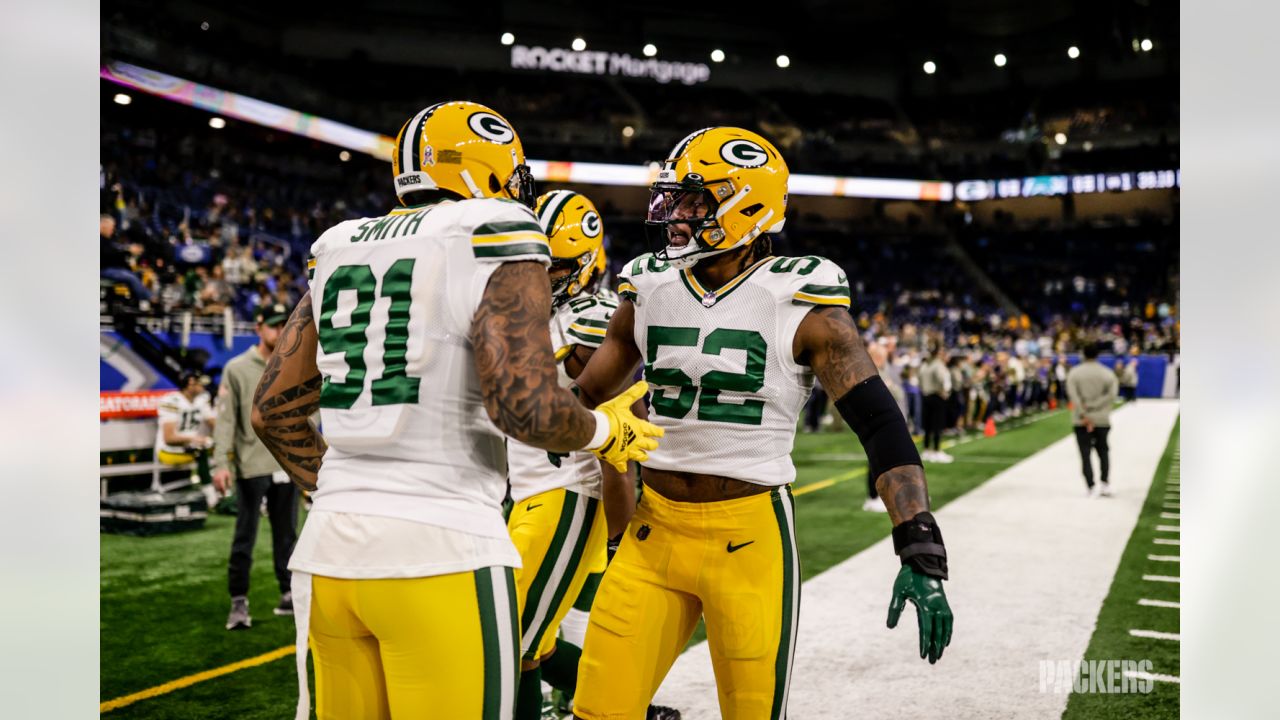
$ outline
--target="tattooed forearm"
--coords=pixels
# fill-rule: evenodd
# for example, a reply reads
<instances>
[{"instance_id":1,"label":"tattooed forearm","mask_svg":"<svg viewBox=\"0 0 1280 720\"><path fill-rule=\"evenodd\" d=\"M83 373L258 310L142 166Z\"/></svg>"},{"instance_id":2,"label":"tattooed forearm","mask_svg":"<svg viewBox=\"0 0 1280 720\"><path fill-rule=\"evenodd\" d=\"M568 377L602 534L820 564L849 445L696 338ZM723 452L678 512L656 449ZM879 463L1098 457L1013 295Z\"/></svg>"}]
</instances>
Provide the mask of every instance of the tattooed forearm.
<instances>
[{"instance_id":1,"label":"tattooed forearm","mask_svg":"<svg viewBox=\"0 0 1280 720\"><path fill-rule=\"evenodd\" d=\"M795 353L798 361L810 365L828 393L833 398L841 398L859 383L878 374L878 370L868 354L848 311L838 307L820 307L810 311L797 330ZM884 502L894 526L929 509L927 485L923 468L918 465L902 465L885 470L876 480L877 492Z\"/></svg>"},{"instance_id":2,"label":"tattooed forearm","mask_svg":"<svg viewBox=\"0 0 1280 720\"><path fill-rule=\"evenodd\" d=\"M327 444L309 419L318 409L322 378L316 366L317 339L311 297L307 292L282 330L276 346L255 392L252 425L261 440L295 484L307 491L314 491L320 466Z\"/></svg>"},{"instance_id":3,"label":"tattooed forearm","mask_svg":"<svg viewBox=\"0 0 1280 720\"><path fill-rule=\"evenodd\" d=\"M798 361L811 366L827 393L833 398L840 398L858 383L877 374L877 369L868 354L848 311L841 307L819 307L812 309L801 323L796 335L796 356Z\"/></svg>"},{"instance_id":4,"label":"tattooed forearm","mask_svg":"<svg viewBox=\"0 0 1280 720\"><path fill-rule=\"evenodd\" d=\"M581 449L590 441L595 429L595 419L569 391L560 387L549 335L550 305L549 281L544 267L531 261L504 264L493 273L473 322L471 336L484 405L491 419L502 432L524 443L552 451L563 452Z\"/></svg>"},{"instance_id":5,"label":"tattooed forearm","mask_svg":"<svg viewBox=\"0 0 1280 720\"><path fill-rule=\"evenodd\" d=\"M917 513L929 511L928 492L923 468L918 465L904 465L889 469L880 475L876 481L877 492L884 502L894 526L914 517Z\"/></svg>"}]
</instances>

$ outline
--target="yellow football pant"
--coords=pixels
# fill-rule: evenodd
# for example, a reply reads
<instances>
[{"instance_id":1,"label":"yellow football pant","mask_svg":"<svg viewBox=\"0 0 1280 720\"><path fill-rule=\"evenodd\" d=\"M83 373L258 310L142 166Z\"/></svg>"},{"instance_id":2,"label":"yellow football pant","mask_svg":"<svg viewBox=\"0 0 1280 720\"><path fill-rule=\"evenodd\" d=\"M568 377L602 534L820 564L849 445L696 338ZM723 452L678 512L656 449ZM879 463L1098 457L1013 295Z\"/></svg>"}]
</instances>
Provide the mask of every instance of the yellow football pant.
<instances>
[{"instance_id":1,"label":"yellow football pant","mask_svg":"<svg viewBox=\"0 0 1280 720\"><path fill-rule=\"evenodd\" d=\"M526 660L541 659L554 649L559 626L579 595L589 574L604 564L607 547L607 526L602 503L597 499L561 488L542 493L522 501L514 506L508 520L508 529L522 560L522 568L514 570L520 609L522 634L521 657Z\"/></svg>"},{"instance_id":2,"label":"yellow football pant","mask_svg":"<svg viewBox=\"0 0 1280 720\"><path fill-rule=\"evenodd\" d=\"M313 575L309 638L314 658L317 715L320 720L352 720L400 718L449 718L484 720L509 720L513 715L519 671L519 639L514 585L511 568L490 567L470 572L410 579L338 579Z\"/></svg>"},{"instance_id":3,"label":"yellow football pant","mask_svg":"<svg viewBox=\"0 0 1280 720\"><path fill-rule=\"evenodd\" d=\"M708 503L685 503L670 501L646 486L620 547L604 575L593 606L579 670L574 712L591 720L643 720L649 702L692 633L700 615L704 617L723 719L727 720L780 720L785 717L799 606L800 576L794 536L794 504L789 486L746 498Z\"/></svg>"}]
</instances>

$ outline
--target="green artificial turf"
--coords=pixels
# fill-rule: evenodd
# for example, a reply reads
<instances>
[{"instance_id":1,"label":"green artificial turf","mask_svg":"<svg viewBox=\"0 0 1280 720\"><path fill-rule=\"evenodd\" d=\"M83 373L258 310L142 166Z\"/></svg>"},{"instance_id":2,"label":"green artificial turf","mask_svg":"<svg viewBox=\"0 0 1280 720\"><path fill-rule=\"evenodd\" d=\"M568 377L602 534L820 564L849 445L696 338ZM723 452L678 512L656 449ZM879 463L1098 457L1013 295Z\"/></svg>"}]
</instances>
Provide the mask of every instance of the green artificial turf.
<instances>
[{"instance_id":1,"label":"green artificial turf","mask_svg":"<svg viewBox=\"0 0 1280 720\"><path fill-rule=\"evenodd\" d=\"M101 612L101 700L106 701L262 654L294 643L293 620L270 613L279 598L271 563L269 525L263 517L255 553L250 596L254 625L249 631L228 632L223 628L228 607L226 568L234 519L212 515L204 529L181 534L146 538L102 534L100 566ZM865 465L857 439L847 431L797 435L794 456L798 471L796 490L831 477L843 478L831 487L797 496L797 537L804 578L808 579L890 534L888 516L860 510L865 496ZM234 718L241 720L290 718L296 701L295 656L289 656L127 705L105 714L111 718ZM950 465L929 465L927 471L933 508L938 508L1069 433L1069 415L1061 411L1044 416L1009 421L996 437L977 439L948 449L958 460ZM893 577L884 578L886 604ZM700 626L693 642L704 638Z\"/></svg>"},{"instance_id":2,"label":"green artificial turf","mask_svg":"<svg viewBox=\"0 0 1280 720\"><path fill-rule=\"evenodd\" d=\"M1153 544L1153 538L1179 539L1181 533L1156 531L1157 525L1180 526L1180 520L1161 519L1161 512L1178 512L1164 509L1166 489L1170 477L1180 477L1174 463L1179 445L1179 426L1175 425L1169 442L1157 468L1149 493L1099 614L1096 627L1085 655L1085 660L1151 660L1150 673L1180 677L1180 641L1133 637L1129 633L1130 628L1172 633L1180 633L1180 609L1140 606L1139 598L1180 602L1180 583L1143 581L1143 575L1180 577L1180 563L1150 561L1148 555L1180 555L1180 546ZM1154 682L1149 693L1072 693L1063 720L1094 720L1179 717L1180 684L1168 682Z\"/></svg>"}]
</instances>

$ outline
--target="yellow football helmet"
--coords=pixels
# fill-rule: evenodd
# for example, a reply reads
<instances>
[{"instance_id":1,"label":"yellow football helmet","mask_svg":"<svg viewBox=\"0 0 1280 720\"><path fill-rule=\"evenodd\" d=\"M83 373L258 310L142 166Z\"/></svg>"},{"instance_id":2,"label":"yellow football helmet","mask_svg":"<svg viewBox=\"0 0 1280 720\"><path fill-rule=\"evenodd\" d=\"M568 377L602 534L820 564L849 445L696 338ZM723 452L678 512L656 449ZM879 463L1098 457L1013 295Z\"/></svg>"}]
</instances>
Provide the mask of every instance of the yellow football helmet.
<instances>
[{"instance_id":1,"label":"yellow football helmet","mask_svg":"<svg viewBox=\"0 0 1280 720\"><path fill-rule=\"evenodd\" d=\"M569 190L556 190L538 197L535 214L549 241L552 259L551 270L566 269L570 271L563 277L552 281L552 294L553 308L563 305L590 285L604 259L603 242L603 225L599 214L593 203L583 195Z\"/></svg>"},{"instance_id":2,"label":"yellow football helmet","mask_svg":"<svg viewBox=\"0 0 1280 720\"><path fill-rule=\"evenodd\" d=\"M693 228L692 237L684 246L674 248L664 236L664 246L655 255L678 269L691 266L700 259L749 245L761 234L781 232L784 224L788 192L789 169L774 145L757 133L735 127L711 127L692 133L676 145L651 187L651 197L646 224L666 230L672 225L686 224ZM706 197L709 207L705 217L674 217L676 210L698 196Z\"/></svg>"},{"instance_id":3,"label":"yellow football helmet","mask_svg":"<svg viewBox=\"0 0 1280 720\"><path fill-rule=\"evenodd\" d=\"M395 189L399 197L420 190L446 190L465 198L507 198L517 200L531 207L536 196L533 179L526 164L521 141L509 122L489 107L469 101L450 101L424 108L405 123L397 137L393 163Z\"/></svg>"}]
</instances>

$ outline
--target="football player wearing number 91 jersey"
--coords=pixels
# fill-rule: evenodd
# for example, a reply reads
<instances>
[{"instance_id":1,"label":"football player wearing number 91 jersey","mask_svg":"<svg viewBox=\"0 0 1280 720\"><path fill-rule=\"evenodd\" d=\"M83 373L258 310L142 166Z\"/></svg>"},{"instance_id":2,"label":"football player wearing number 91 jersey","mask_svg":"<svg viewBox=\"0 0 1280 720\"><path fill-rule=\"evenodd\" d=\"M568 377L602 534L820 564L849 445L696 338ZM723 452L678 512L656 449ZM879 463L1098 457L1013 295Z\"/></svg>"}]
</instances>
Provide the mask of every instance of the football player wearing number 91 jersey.
<instances>
[{"instance_id":1,"label":"football player wearing number 91 jersey","mask_svg":"<svg viewBox=\"0 0 1280 720\"><path fill-rule=\"evenodd\" d=\"M446 102L419 111L400 130L393 160L394 184L402 205L380 217L343 222L325 232L311 247L311 288L284 328L255 395L253 427L295 482L312 493L313 507L290 562L297 629L300 719L310 714L305 665L308 646L315 652L317 716L344 720L394 717L513 718L519 670L520 630L513 570L521 563L501 516L506 484L505 435L555 453L589 449L616 468L645 457L663 431L634 417L629 408L645 390L643 382L590 411L560 384L546 326L551 309L548 241L530 209L535 195L518 136L504 117L473 102ZM324 437L306 419L319 408Z\"/></svg>"},{"instance_id":2,"label":"football player wearing number 91 jersey","mask_svg":"<svg viewBox=\"0 0 1280 720\"><path fill-rule=\"evenodd\" d=\"M906 600L917 605L921 657L935 663L951 637L951 614L940 581L947 578L946 552L930 510L923 468L903 419L864 347L851 319L848 281L837 265L821 257L773 257L769 235L783 229L789 170L774 145L758 134L737 128L715 127L692 133L676 146L652 186L647 225L660 231L661 249L632 261L618 278L621 300L601 345L575 381L585 401L608 397L628 382L640 363L652 391L650 420L667 431L661 446L641 462L644 487L635 514L598 591L586 635L574 711L582 719L639 718L702 616L705 622L722 715L727 720L784 719L796 642L801 578L795 540L795 505L789 487L797 474L790 458L798 415L817 376L863 444L894 526L895 548L904 563L894 583L888 625L893 628Z\"/></svg>"}]
</instances>

